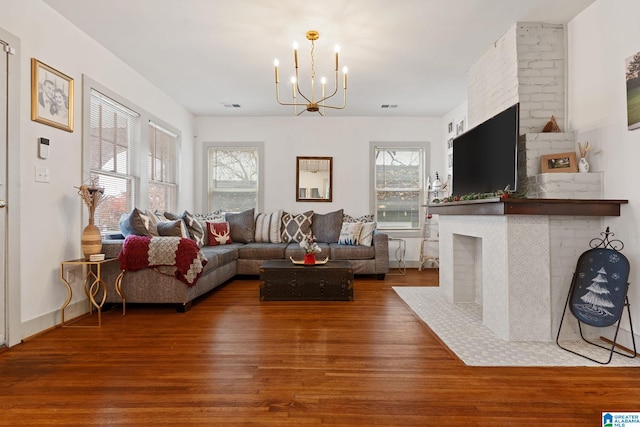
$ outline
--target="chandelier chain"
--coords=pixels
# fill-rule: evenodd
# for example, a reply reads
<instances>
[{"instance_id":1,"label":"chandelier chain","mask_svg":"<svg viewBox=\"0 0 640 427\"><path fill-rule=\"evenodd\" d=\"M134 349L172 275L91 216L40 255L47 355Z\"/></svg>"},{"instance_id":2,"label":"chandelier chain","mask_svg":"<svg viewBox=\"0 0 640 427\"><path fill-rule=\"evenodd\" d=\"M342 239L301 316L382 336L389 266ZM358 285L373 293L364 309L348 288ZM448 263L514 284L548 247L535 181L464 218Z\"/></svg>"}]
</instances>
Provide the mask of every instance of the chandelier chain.
<instances>
[{"instance_id":1,"label":"chandelier chain","mask_svg":"<svg viewBox=\"0 0 640 427\"><path fill-rule=\"evenodd\" d=\"M315 79L315 66L314 53L315 45L313 39L311 42L311 78L314 79Z\"/></svg>"}]
</instances>

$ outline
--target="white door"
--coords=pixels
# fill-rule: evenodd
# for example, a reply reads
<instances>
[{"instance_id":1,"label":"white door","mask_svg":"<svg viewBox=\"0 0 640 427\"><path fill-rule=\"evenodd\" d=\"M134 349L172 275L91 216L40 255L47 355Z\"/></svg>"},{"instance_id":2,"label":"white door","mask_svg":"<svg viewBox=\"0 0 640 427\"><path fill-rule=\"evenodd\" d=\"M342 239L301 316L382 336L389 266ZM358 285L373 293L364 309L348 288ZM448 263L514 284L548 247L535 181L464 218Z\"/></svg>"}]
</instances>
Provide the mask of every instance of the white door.
<instances>
[{"instance_id":1,"label":"white door","mask_svg":"<svg viewBox=\"0 0 640 427\"><path fill-rule=\"evenodd\" d=\"M7 239L6 230L6 210L7 184L6 180L7 174L7 119L8 79L7 66L9 52L4 48L8 45L0 39L0 148L0 346L6 345L7 329L7 313L6 270L5 272Z\"/></svg>"}]
</instances>

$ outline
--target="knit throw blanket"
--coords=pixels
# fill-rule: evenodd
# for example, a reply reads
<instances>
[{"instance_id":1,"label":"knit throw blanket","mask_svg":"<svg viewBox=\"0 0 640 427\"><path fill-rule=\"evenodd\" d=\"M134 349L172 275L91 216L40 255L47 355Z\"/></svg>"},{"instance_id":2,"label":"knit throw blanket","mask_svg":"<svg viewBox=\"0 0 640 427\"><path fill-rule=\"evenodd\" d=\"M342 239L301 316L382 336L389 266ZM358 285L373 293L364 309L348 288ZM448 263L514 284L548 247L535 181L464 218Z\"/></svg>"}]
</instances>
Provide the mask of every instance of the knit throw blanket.
<instances>
[{"instance_id":1,"label":"knit throw blanket","mask_svg":"<svg viewBox=\"0 0 640 427\"><path fill-rule=\"evenodd\" d=\"M126 237L121 251L118 257L120 262L121 270L134 271L146 268L153 268L164 274L173 276L190 286L195 285L208 261L194 240L178 237L137 236L131 235Z\"/></svg>"}]
</instances>

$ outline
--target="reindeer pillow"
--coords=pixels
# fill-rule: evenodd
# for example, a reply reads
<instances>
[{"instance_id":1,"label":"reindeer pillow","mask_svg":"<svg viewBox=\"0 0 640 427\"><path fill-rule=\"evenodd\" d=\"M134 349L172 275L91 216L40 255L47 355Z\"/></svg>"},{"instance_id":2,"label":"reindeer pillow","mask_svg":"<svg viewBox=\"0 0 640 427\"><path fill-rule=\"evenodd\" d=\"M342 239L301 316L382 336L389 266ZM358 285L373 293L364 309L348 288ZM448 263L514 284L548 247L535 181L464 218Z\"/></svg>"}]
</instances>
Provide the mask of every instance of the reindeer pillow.
<instances>
[{"instance_id":1,"label":"reindeer pillow","mask_svg":"<svg viewBox=\"0 0 640 427\"><path fill-rule=\"evenodd\" d=\"M233 243L231 239L230 232L230 227L229 222L214 222L206 221L207 228L206 226L208 237L208 245L213 246L228 244Z\"/></svg>"}]
</instances>

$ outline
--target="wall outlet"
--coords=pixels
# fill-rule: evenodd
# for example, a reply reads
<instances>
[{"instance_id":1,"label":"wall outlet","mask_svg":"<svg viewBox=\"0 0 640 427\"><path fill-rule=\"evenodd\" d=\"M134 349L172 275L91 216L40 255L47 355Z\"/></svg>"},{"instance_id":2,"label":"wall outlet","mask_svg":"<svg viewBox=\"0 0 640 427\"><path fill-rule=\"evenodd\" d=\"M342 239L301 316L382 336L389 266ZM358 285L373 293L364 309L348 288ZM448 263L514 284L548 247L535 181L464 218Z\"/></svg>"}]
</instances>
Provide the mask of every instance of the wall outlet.
<instances>
[{"instance_id":1,"label":"wall outlet","mask_svg":"<svg viewBox=\"0 0 640 427\"><path fill-rule=\"evenodd\" d=\"M75 281L77 268L67 268L66 270L65 268L64 276L65 280L70 284L74 282Z\"/></svg>"}]
</instances>

